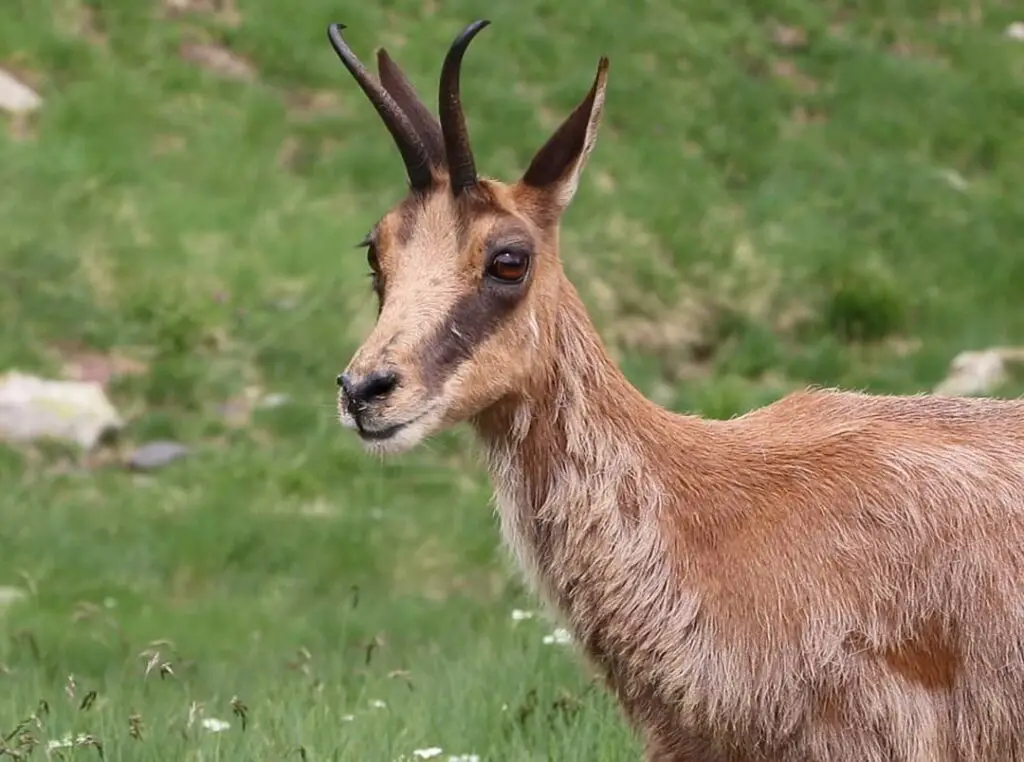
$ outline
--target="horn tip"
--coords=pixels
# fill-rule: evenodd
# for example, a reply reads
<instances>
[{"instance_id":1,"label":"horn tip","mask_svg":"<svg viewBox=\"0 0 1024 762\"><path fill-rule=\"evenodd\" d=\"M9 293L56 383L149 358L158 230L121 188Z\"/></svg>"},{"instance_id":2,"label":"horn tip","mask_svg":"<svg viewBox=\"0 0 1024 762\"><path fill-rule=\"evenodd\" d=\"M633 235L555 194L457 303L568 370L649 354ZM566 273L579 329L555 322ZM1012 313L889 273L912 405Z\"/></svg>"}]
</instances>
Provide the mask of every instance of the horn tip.
<instances>
[{"instance_id":1,"label":"horn tip","mask_svg":"<svg viewBox=\"0 0 1024 762\"><path fill-rule=\"evenodd\" d=\"M468 44L471 39L478 33L491 24L490 20L484 19L479 19L467 25L458 36L456 39L456 45L464 44Z\"/></svg>"},{"instance_id":2,"label":"horn tip","mask_svg":"<svg viewBox=\"0 0 1024 762\"><path fill-rule=\"evenodd\" d=\"M340 56L345 45L342 34L342 30L346 28L346 24L336 23L330 23L327 28L327 35L331 44Z\"/></svg>"}]
</instances>

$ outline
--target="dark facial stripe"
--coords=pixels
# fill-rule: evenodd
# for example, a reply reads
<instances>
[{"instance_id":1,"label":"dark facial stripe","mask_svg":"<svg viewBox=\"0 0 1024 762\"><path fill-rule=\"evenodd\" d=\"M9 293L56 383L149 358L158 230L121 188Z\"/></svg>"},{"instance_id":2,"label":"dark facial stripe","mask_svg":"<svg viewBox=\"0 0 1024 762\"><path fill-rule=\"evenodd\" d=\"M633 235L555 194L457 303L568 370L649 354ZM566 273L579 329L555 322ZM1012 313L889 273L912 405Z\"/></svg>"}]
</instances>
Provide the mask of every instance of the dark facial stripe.
<instances>
[{"instance_id":1,"label":"dark facial stripe","mask_svg":"<svg viewBox=\"0 0 1024 762\"><path fill-rule=\"evenodd\" d=\"M522 299L526 291L526 283L515 286L504 286L493 284L485 280L481 283L477 290L459 300L453 307L439 328L424 346L421 365L424 384L429 391L436 392L457 368L472 355L476 348L497 330Z\"/></svg>"}]
</instances>

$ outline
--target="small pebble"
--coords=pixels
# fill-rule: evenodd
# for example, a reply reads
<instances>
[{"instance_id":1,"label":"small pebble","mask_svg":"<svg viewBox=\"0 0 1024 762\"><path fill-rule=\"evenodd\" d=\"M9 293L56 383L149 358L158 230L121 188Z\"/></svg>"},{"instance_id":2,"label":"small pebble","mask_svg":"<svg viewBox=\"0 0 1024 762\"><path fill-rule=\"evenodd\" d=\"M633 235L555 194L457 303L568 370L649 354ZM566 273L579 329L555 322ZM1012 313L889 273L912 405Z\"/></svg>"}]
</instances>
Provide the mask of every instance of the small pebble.
<instances>
[{"instance_id":1,"label":"small pebble","mask_svg":"<svg viewBox=\"0 0 1024 762\"><path fill-rule=\"evenodd\" d=\"M290 402L290 398L287 394L279 393L273 393L267 395L260 400L257 406L264 409L271 409L280 407Z\"/></svg>"},{"instance_id":2,"label":"small pebble","mask_svg":"<svg viewBox=\"0 0 1024 762\"><path fill-rule=\"evenodd\" d=\"M189 451L187 447L179 443L171 441L154 441L145 444L136 449L129 458L127 463L130 468L141 470L149 470L162 467L188 454Z\"/></svg>"}]
</instances>

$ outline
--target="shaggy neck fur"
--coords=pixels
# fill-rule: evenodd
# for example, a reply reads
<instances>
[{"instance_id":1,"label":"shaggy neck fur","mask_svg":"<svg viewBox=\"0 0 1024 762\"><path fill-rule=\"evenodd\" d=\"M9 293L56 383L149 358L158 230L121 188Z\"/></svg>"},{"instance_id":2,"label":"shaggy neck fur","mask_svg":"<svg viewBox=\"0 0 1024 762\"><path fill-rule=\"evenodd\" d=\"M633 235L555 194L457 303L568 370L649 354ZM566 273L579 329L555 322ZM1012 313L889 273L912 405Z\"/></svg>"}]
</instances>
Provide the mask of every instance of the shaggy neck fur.
<instances>
[{"instance_id":1,"label":"shaggy neck fur","mask_svg":"<svg viewBox=\"0 0 1024 762\"><path fill-rule=\"evenodd\" d=\"M685 474L681 468L666 469L665 448L671 440L673 453L685 452L699 440L701 419L674 415L653 404L631 385L609 357L574 288L566 280L558 314L546 339L554 343L548 366L539 369L528 388L482 413L474 423L486 447L499 509L503 535L535 589L565 617L570 630L604 674L630 714L654 714L662 679L657 665L667 663L654 630L668 618L685 622L696 617L696 601L679 588L679 568L671 569L676 549L663 531L664 473Z\"/></svg>"}]
</instances>

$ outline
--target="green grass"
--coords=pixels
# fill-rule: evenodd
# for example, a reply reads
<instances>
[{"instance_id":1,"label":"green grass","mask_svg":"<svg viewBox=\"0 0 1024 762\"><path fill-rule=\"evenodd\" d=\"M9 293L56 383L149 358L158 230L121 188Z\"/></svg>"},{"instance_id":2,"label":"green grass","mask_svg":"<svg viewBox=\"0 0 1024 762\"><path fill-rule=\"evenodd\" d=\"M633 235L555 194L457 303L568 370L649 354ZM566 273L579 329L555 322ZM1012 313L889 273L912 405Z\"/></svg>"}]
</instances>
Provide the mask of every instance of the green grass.
<instances>
[{"instance_id":1,"label":"green grass","mask_svg":"<svg viewBox=\"0 0 1024 762\"><path fill-rule=\"evenodd\" d=\"M1024 161L1024 46L1001 33L1015 17L1014 3L821 1L624 3L482 2L283 3L255 0L168 17L157 0L7 0L0 25L0 63L37 87L46 103L30 120L0 120L0 366L55 376L72 345L144 362L147 372L118 379L109 393L131 422L119 447L169 437L190 445L192 456L144 477L55 446L0 449L0 582L29 594L0 612L0 737L39 715L5 744L91 733L109 760L231 759L393 760L427 746L504 762L636 759L640 749L571 649L541 641L553 626L541 618L512 622L511 610L535 607L500 550L487 481L466 431L449 432L418 452L384 463L367 457L333 419L334 379L372 322L375 307L356 242L403 190L403 168L384 128L326 43L325 24L341 20L363 58L385 42L424 93L432 94L445 47L465 22L483 15L495 21L465 58L464 97L480 167L510 180L589 86L599 54L612 57L604 132L564 229L565 264L633 382L670 407L727 417L810 383L908 393L932 387L957 351L1024 341ZM182 43L223 44L252 62L249 80L220 77L181 58ZM220 407L250 389L289 396L287 405L254 411L245 426L224 420ZM807 45L780 44L776 23L805 32ZM201 716L233 723L223 734L201 729ZM92 760L95 747L62 752ZM231 704L244 703L245 727Z\"/></svg>"}]
</instances>

